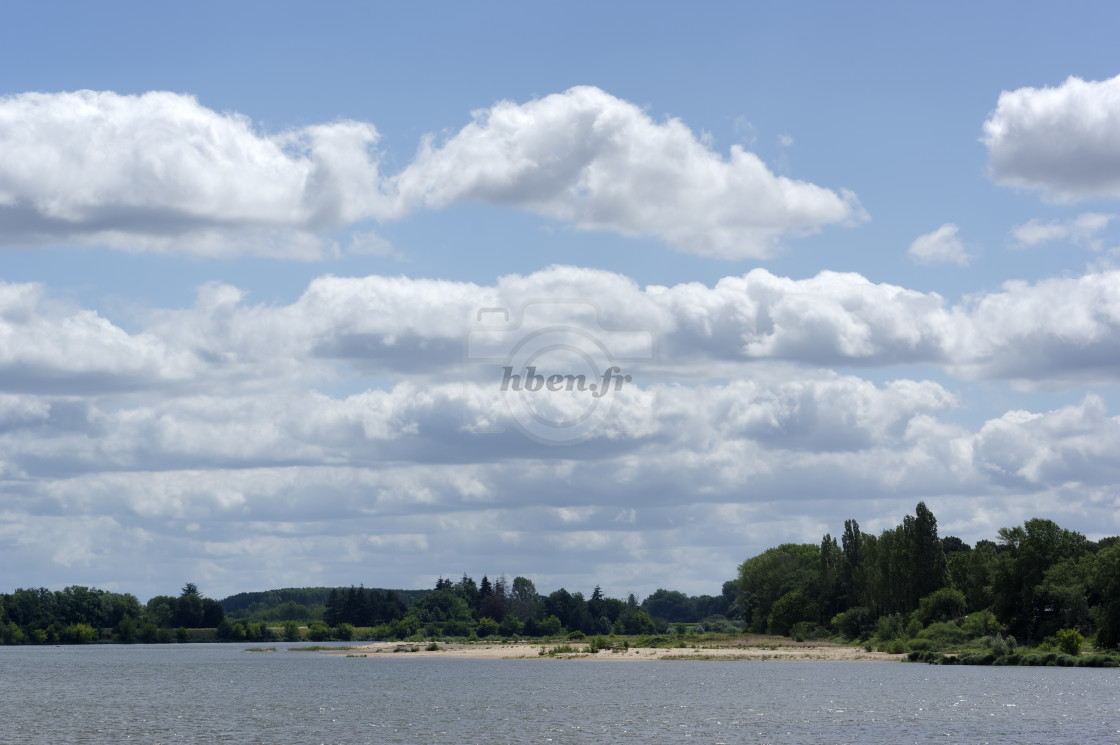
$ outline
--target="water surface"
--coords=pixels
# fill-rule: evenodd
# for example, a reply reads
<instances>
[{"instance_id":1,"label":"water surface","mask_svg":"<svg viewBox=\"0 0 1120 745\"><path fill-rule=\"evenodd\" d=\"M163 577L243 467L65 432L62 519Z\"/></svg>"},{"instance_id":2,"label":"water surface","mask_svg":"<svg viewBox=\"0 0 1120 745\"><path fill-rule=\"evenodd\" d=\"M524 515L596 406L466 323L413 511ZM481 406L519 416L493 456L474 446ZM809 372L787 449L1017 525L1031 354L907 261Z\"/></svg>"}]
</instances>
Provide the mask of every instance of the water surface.
<instances>
[{"instance_id":1,"label":"water surface","mask_svg":"<svg viewBox=\"0 0 1120 745\"><path fill-rule=\"evenodd\" d=\"M881 662L496 660L409 658L407 654L360 658L289 652L279 643L277 653L249 653L240 645L116 645L73 647L0 647L0 743L266 743L274 745L404 743L420 745L475 743L926 743L1120 743L1120 673L1117 669L948 667Z\"/></svg>"}]
</instances>

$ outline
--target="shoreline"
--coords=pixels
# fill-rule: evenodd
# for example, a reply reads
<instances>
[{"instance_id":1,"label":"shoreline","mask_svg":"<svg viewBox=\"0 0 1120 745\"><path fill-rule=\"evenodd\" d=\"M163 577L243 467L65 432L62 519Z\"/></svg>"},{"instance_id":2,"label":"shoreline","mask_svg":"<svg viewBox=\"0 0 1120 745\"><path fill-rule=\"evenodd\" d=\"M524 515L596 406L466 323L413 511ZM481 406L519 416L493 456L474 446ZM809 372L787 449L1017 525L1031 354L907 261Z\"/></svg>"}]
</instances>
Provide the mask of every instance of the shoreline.
<instances>
[{"instance_id":1,"label":"shoreline","mask_svg":"<svg viewBox=\"0 0 1120 745\"><path fill-rule=\"evenodd\" d=\"M734 661L741 660L831 661L903 661L907 655L868 651L860 647L823 643L792 643L691 646L682 648L648 647L611 650L603 649L590 654L586 641L563 641L539 643L438 642L438 650L429 650L426 644L407 642L378 642L357 644L346 650L324 650L324 654L347 657L482 659L532 659L539 660L562 659L601 660L607 661L704 660ZM569 646L572 651L552 651Z\"/></svg>"}]
</instances>

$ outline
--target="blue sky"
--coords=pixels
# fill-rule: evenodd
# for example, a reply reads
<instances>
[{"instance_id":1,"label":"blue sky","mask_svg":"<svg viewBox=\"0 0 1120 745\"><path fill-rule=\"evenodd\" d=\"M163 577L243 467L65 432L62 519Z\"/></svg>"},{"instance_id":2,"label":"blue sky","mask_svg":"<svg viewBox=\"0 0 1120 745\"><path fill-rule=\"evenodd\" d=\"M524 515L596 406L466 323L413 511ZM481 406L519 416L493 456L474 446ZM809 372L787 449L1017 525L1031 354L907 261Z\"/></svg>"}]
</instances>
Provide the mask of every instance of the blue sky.
<instances>
[{"instance_id":1,"label":"blue sky","mask_svg":"<svg viewBox=\"0 0 1120 745\"><path fill-rule=\"evenodd\" d=\"M1118 533L1120 247L1120 73L1112 50L1117 11L1106 3L901 6L896 4L512 5L386 7L366 3L161 6L9 3L0 13L10 33L0 52L0 587L82 583L154 596L194 580L210 595L301 584L428 587L438 575L529 575L541 588L645 594L659 587L715 593L742 560L780 541L816 541L854 516L867 531L889 527L925 499L946 533L973 541L1037 515L1096 537ZM464 365L464 341L478 309L560 299L593 301L602 326L649 334L659 351L582 442L566 445L493 402L493 371ZM535 398L545 419L576 402ZM569 363L586 352L568 338Z\"/></svg>"}]
</instances>

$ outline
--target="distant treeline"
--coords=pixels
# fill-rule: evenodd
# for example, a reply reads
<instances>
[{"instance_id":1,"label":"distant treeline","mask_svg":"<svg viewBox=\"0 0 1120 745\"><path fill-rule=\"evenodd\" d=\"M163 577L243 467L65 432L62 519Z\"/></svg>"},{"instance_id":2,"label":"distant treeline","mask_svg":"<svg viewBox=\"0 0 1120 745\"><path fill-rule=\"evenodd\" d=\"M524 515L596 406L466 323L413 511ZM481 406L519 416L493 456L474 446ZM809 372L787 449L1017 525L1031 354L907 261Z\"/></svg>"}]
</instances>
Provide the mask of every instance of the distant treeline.
<instances>
[{"instance_id":1,"label":"distant treeline","mask_svg":"<svg viewBox=\"0 0 1120 745\"><path fill-rule=\"evenodd\" d=\"M202 596L193 583L186 583L179 596L156 596L143 606L133 594L111 592L79 586L71 586L59 591L51 591L45 588L17 590L10 594L0 594L0 640L5 644L38 643L86 643L95 641L154 642L186 641L190 638L187 628L214 628L223 623L225 611L219 602Z\"/></svg>"},{"instance_id":2,"label":"distant treeline","mask_svg":"<svg viewBox=\"0 0 1120 745\"><path fill-rule=\"evenodd\" d=\"M389 595L394 601L399 600L406 608L431 590L386 590L351 588L310 587L306 588L288 588L258 592L242 592L223 599L221 603L230 619L249 621L300 621L323 620L331 593L348 592L355 589L361 589L367 593L376 593L380 596ZM376 606L376 599L371 596L362 602Z\"/></svg>"},{"instance_id":3,"label":"distant treeline","mask_svg":"<svg viewBox=\"0 0 1120 745\"><path fill-rule=\"evenodd\" d=\"M1085 634L1100 647L1115 648L1120 644L1120 538L1091 541L1048 520L1034 519L970 546L955 536L939 537L936 518L924 503L918 503L914 515L876 536L863 533L855 520L847 520L839 540L826 533L819 544L782 544L743 562L737 580L724 582L720 596L692 596L660 588L642 601L606 597L597 585L589 596L562 588L543 596L528 578L439 579L432 590L392 590L357 588L296 588L237 594L220 602L206 598L189 582L178 596L157 596L142 606L134 596L75 586L59 591L20 589L0 596L0 640L7 644L106 641L164 641L212 638L232 640L283 639L388 639L458 637L641 634L748 631L811 638L861 639L895 651L942 649L970 640L989 639L988 646L1015 643L1053 644ZM207 635L190 631L208 627Z\"/></svg>"},{"instance_id":4,"label":"distant treeline","mask_svg":"<svg viewBox=\"0 0 1120 745\"><path fill-rule=\"evenodd\" d=\"M982 540L971 547L955 536L939 537L936 518L923 502L918 504L914 515L877 536L863 533L855 520L846 521L839 541L827 533L818 544L785 544L768 550L740 565L737 609L751 631L810 636L839 635L849 639L874 639L887 642L922 638L952 642L985 636L1009 634L1021 643L1051 642L1062 629L1095 636L1098 647L1115 648L1120 640L1120 543L1115 536L1094 542L1047 519L1030 519L1020 527L999 529L996 541Z\"/></svg>"}]
</instances>

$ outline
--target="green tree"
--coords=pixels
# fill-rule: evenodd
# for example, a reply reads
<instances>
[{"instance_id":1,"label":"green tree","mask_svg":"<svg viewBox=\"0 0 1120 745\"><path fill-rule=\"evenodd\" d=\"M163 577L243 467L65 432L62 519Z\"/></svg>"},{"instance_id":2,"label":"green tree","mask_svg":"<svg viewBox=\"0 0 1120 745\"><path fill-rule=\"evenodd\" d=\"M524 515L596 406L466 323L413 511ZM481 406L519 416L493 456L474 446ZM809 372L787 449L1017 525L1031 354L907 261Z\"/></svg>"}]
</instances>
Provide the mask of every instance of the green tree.
<instances>
[{"instance_id":1,"label":"green tree","mask_svg":"<svg viewBox=\"0 0 1120 745\"><path fill-rule=\"evenodd\" d=\"M1096 610L1097 644L1104 648L1120 648L1120 542L1114 542L1097 552L1090 581L1090 585L1094 593L1102 601Z\"/></svg>"},{"instance_id":2,"label":"green tree","mask_svg":"<svg viewBox=\"0 0 1120 745\"><path fill-rule=\"evenodd\" d=\"M658 588L641 603L652 618L658 618L668 622L689 622L699 620L696 616L696 603L692 598L678 591L672 591Z\"/></svg>"},{"instance_id":3,"label":"green tree","mask_svg":"<svg viewBox=\"0 0 1120 745\"><path fill-rule=\"evenodd\" d=\"M782 544L744 562L739 569L739 595L749 599L753 626L756 631L763 631L775 603L779 598L793 591L800 591L804 597L814 600L816 596L816 584L819 574L820 551L818 546L810 544Z\"/></svg>"},{"instance_id":4,"label":"green tree","mask_svg":"<svg viewBox=\"0 0 1120 745\"><path fill-rule=\"evenodd\" d=\"M918 502L915 512L913 543L913 565L912 569L913 585L912 597L915 605L919 599L928 596L947 584L946 561L941 541L938 535L936 518L923 502Z\"/></svg>"},{"instance_id":5,"label":"green tree","mask_svg":"<svg viewBox=\"0 0 1120 745\"><path fill-rule=\"evenodd\" d=\"M967 611L967 602L964 594L957 590L949 588L941 588L920 600L916 616L923 626L936 622L950 621L964 616Z\"/></svg>"},{"instance_id":6,"label":"green tree","mask_svg":"<svg viewBox=\"0 0 1120 745\"><path fill-rule=\"evenodd\" d=\"M539 604L539 595L533 581L518 575L513 581L509 601L509 609L522 623L537 615Z\"/></svg>"},{"instance_id":7,"label":"green tree","mask_svg":"<svg viewBox=\"0 0 1120 745\"><path fill-rule=\"evenodd\" d=\"M1038 640L1044 635L1045 600L1037 592L1048 570L1063 560L1078 557L1088 549L1086 538L1077 533L1062 529L1053 521L1035 518L1026 522L1022 527L1002 528L998 531L1001 548L991 568L992 609L1013 635L1020 639Z\"/></svg>"},{"instance_id":8,"label":"green tree","mask_svg":"<svg viewBox=\"0 0 1120 745\"><path fill-rule=\"evenodd\" d=\"M807 621L815 622L817 618L817 606L800 590L795 590L785 594L774 603L768 618L768 624L770 633L781 635L788 634L792 626L798 622Z\"/></svg>"}]
</instances>

